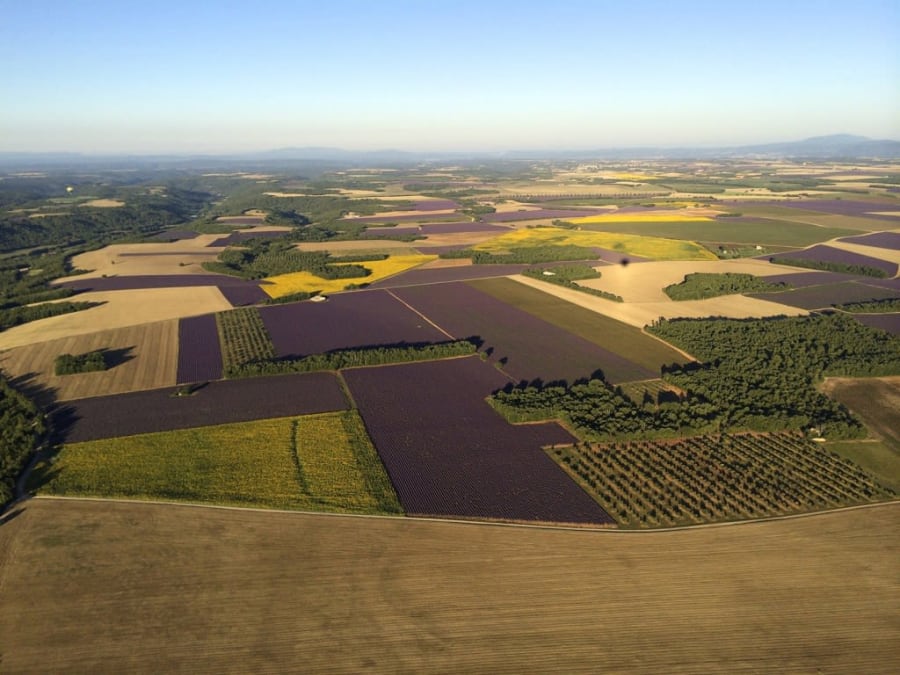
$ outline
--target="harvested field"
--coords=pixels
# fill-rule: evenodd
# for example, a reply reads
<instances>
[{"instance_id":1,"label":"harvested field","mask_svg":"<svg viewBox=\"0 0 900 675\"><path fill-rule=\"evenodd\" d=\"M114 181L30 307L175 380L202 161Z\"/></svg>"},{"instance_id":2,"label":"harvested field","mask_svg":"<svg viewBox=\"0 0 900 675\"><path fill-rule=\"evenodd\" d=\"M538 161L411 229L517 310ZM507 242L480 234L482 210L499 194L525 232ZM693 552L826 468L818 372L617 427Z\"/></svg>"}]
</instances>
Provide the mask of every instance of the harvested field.
<instances>
[{"instance_id":1,"label":"harvested field","mask_svg":"<svg viewBox=\"0 0 900 675\"><path fill-rule=\"evenodd\" d=\"M97 278L105 276L112 276L207 275L208 273L201 267L201 263L214 260L218 252L206 248L218 235L196 235L191 238L159 243L115 244L96 250L77 255L72 258L73 269L91 270L84 274L64 277L58 281L70 282L88 278Z\"/></svg>"},{"instance_id":2,"label":"harvested field","mask_svg":"<svg viewBox=\"0 0 900 675\"><path fill-rule=\"evenodd\" d=\"M221 348L215 315L209 314L182 319L178 322L178 334L179 346L176 382L180 384L202 382L221 379L223 367Z\"/></svg>"},{"instance_id":3,"label":"harvested field","mask_svg":"<svg viewBox=\"0 0 900 675\"><path fill-rule=\"evenodd\" d=\"M0 528L0 587L5 609L0 618L3 665L6 672L193 672L413 672L846 673L889 674L895 670L898 629L896 624L899 505L893 504L790 520L669 532L634 533L562 531L453 523L194 508L185 506L36 499L23 504Z\"/></svg>"},{"instance_id":4,"label":"harvested field","mask_svg":"<svg viewBox=\"0 0 900 675\"><path fill-rule=\"evenodd\" d=\"M278 357L298 357L344 349L380 345L444 342L450 338L387 291L375 290L339 294L322 303L305 302L263 307L258 310L273 343Z\"/></svg>"},{"instance_id":5,"label":"harvested field","mask_svg":"<svg viewBox=\"0 0 900 675\"><path fill-rule=\"evenodd\" d=\"M766 317L780 315L792 316L807 314L805 310L773 302L742 296L729 296L696 301L634 302L615 302L521 275L512 277L516 282L528 285L571 303L600 313L637 328L641 328L652 323L661 317L670 318L684 317L699 318L714 316L737 318Z\"/></svg>"},{"instance_id":6,"label":"harvested field","mask_svg":"<svg viewBox=\"0 0 900 675\"><path fill-rule=\"evenodd\" d=\"M65 445L52 461L39 463L29 480L41 495L93 496L182 501L276 508L372 513L400 513L400 507L380 460L355 410L298 417L272 419L139 435Z\"/></svg>"},{"instance_id":7,"label":"harvested field","mask_svg":"<svg viewBox=\"0 0 900 675\"><path fill-rule=\"evenodd\" d=\"M600 369L611 383L659 376L658 369L650 370L618 354L466 284L453 283L394 289L395 294L456 338L478 336L483 342L482 350L490 355L490 360L516 381L539 379L545 381L565 380L570 383L590 376Z\"/></svg>"},{"instance_id":8,"label":"harvested field","mask_svg":"<svg viewBox=\"0 0 900 675\"><path fill-rule=\"evenodd\" d=\"M175 384L178 353L178 328L176 319L122 328L95 332L26 345L0 354L0 368L10 376L23 378L28 387L46 388L41 403L45 405L54 400L62 401L166 387ZM111 366L108 370L60 376L54 374L54 360L61 354L81 354L103 349Z\"/></svg>"},{"instance_id":9,"label":"harvested field","mask_svg":"<svg viewBox=\"0 0 900 675\"><path fill-rule=\"evenodd\" d=\"M895 335L900 335L900 313L889 313L887 314L855 314L854 318L864 324L869 326L887 331Z\"/></svg>"},{"instance_id":10,"label":"harvested field","mask_svg":"<svg viewBox=\"0 0 900 675\"><path fill-rule=\"evenodd\" d=\"M766 261L750 259L733 259L731 260L646 262L636 265L613 265L601 268L602 278L580 281L580 285L606 291L622 297L625 302L665 302L671 299L662 291L666 286L682 282L687 274L696 273L722 274L729 273L741 273L759 276L771 281L771 275L782 275L790 268L771 264ZM785 277L786 283L790 283L790 277Z\"/></svg>"},{"instance_id":11,"label":"harvested field","mask_svg":"<svg viewBox=\"0 0 900 675\"><path fill-rule=\"evenodd\" d=\"M466 358L344 371L344 376L405 511L410 514L514 520L601 524L611 522L608 516L542 452L541 445L572 443L572 437L555 423L517 426L509 425L486 404L485 397L508 382L502 374L475 356Z\"/></svg>"},{"instance_id":12,"label":"harvested field","mask_svg":"<svg viewBox=\"0 0 900 675\"><path fill-rule=\"evenodd\" d=\"M343 410L349 407L335 374L326 372L212 382L188 396L174 396L174 389L162 389L86 399L59 407L54 413L56 427L63 441L69 443L204 426Z\"/></svg>"},{"instance_id":13,"label":"harvested field","mask_svg":"<svg viewBox=\"0 0 900 675\"><path fill-rule=\"evenodd\" d=\"M810 224L833 230L843 230L842 234L827 234L826 238L851 234L850 230L865 231L874 231L883 230L886 222L884 218L864 216L852 216L805 209L803 201L795 201L785 199L777 202L763 201L755 201L751 203L746 201L720 202L719 205L739 210L746 216Z\"/></svg>"},{"instance_id":14,"label":"harvested field","mask_svg":"<svg viewBox=\"0 0 900 675\"><path fill-rule=\"evenodd\" d=\"M117 208L125 205L125 202L120 200L104 198L99 198L83 202L78 205L82 207L105 208Z\"/></svg>"},{"instance_id":15,"label":"harvested field","mask_svg":"<svg viewBox=\"0 0 900 675\"><path fill-rule=\"evenodd\" d=\"M661 365L686 362L682 353L672 348L662 341L634 327L580 306L561 301L557 296L506 278L471 281L472 286L502 301L551 323L573 334L588 340L652 373L659 373ZM616 383L626 381L630 375L634 379L640 379L633 368L617 369L610 364L602 368L608 380Z\"/></svg>"},{"instance_id":16,"label":"harvested field","mask_svg":"<svg viewBox=\"0 0 900 675\"><path fill-rule=\"evenodd\" d=\"M767 300L807 310L820 309L855 302L861 302L889 298L900 297L900 291L882 288L855 281L848 281L840 283L820 285L774 293L753 293L750 297Z\"/></svg>"},{"instance_id":17,"label":"harvested field","mask_svg":"<svg viewBox=\"0 0 900 675\"><path fill-rule=\"evenodd\" d=\"M215 286L182 288L162 288L142 290L91 292L78 295L77 300L100 302L104 304L83 311L48 318L17 326L0 333L0 350L72 336L166 320L198 315L232 308Z\"/></svg>"},{"instance_id":18,"label":"harvested field","mask_svg":"<svg viewBox=\"0 0 900 675\"><path fill-rule=\"evenodd\" d=\"M842 238L838 241L872 247L883 248L893 250L900 250L900 232L878 232L869 234Z\"/></svg>"}]
</instances>

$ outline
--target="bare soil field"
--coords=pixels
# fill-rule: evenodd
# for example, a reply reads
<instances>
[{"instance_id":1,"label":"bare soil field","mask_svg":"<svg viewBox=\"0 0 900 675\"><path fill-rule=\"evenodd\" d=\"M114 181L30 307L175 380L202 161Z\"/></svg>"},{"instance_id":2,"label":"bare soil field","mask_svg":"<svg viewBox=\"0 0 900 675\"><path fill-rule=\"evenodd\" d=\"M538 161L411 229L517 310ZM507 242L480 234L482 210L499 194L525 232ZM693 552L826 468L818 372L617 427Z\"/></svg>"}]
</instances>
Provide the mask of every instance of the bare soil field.
<instances>
[{"instance_id":1,"label":"bare soil field","mask_svg":"<svg viewBox=\"0 0 900 675\"><path fill-rule=\"evenodd\" d=\"M23 346L0 354L0 368L10 376L28 378L28 386L39 385L53 391L55 400L69 400L171 386L175 385L178 350L178 323L175 319L159 322L85 334ZM107 350L112 367L105 371L58 376L54 374L54 360L61 354L80 354L100 349Z\"/></svg>"},{"instance_id":2,"label":"bare soil field","mask_svg":"<svg viewBox=\"0 0 900 675\"><path fill-rule=\"evenodd\" d=\"M78 206L100 208L114 208L124 206L125 202L115 199L99 198L84 202Z\"/></svg>"},{"instance_id":3,"label":"bare soil field","mask_svg":"<svg viewBox=\"0 0 900 675\"><path fill-rule=\"evenodd\" d=\"M169 505L36 499L21 505L0 527L0 587L5 611L0 616L3 672L216 673L259 672L381 672L892 673L896 667L898 587L896 577L900 505L894 504L788 520L670 532L638 533L566 531L378 518L226 510Z\"/></svg>"},{"instance_id":4,"label":"bare soil field","mask_svg":"<svg viewBox=\"0 0 900 675\"><path fill-rule=\"evenodd\" d=\"M56 339L113 329L231 309L232 305L222 294L218 288L213 286L183 288L164 288L81 293L73 298L79 301L103 302L104 304L83 311L47 318L17 326L0 333L0 350L8 349Z\"/></svg>"}]
</instances>

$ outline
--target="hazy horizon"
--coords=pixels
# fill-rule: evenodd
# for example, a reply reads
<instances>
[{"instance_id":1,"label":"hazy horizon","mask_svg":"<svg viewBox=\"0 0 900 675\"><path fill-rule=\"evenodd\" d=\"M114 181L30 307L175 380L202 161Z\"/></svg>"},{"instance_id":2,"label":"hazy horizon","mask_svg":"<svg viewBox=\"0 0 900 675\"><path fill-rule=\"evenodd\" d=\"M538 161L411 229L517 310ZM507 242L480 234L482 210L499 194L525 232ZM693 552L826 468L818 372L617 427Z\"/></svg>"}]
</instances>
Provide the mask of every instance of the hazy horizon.
<instances>
[{"instance_id":1,"label":"hazy horizon","mask_svg":"<svg viewBox=\"0 0 900 675\"><path fill-rule=\"evenodd\" d=\"M729 4L714 2L644 2L638 7L573 0L530 6L505 1L441 4L389 0L378 4L346 0L325 6L267 1L236 7L207 2L178 4L165 0L143 9L111 2L13 4L0 28L0 56L7 65L0 77L9 98L0 113L0 152L78 152L92 154L223 154L312 146L362 151L389 149L434 152L584 149L606 147L710 147L782 142L841 132L882 139L900 139L900 4L887 0L823 6L820 2Z\"/></svg>"}]
</instances>

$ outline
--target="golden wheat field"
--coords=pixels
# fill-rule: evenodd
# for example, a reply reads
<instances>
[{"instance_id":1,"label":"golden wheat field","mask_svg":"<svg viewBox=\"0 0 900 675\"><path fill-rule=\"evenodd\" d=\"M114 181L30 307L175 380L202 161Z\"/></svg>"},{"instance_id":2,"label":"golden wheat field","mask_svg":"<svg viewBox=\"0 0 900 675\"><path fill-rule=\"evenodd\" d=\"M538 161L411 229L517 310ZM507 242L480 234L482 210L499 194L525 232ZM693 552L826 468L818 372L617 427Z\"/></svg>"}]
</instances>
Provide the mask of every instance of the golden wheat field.
<instances>
[{"instance_id":1,"label":"golden wheat field","mask_svg":"<svg viewBox=\"0 0 900 675\"><path fill-rule=\"evenodd\" d=\"M104 303L86 310L39 320L13 327L0 333L0 350L99 331L138 325L145 323L192 316L231 309L231 305L215 286L197 286L194 287L143 289L81 293L74 300Z\"/></svg>"},{"instance_id":2,"label":"golden wheat field","mask_svg":"<svg viewBox=\"0 0 900 675\"><path fill-rule=\"evenodd\" d=\"M12 377L29 377L29 386L39 385L51 391L55 400L68 400L171 386L175 386L178 354L178 320L164 321L78 335L26 345L0 353L0 370ZM61 354L81 354L97 350L108 350L112 367L105 371L58 376L54 374L54 360Z\"/></svg>"},{"instance_id":3,"label":"golden wheat field","mask_svg":"<svg viewBox=\"0 0 900 675\"><path fill-rule=\"evenodd\" d=\"M900 507L897 503L781 521L655 533L587 532L429 521L225 510L169 505L36 499L20 505L0 527L0 647L4 672L188 673L302 672L371 673L477 672L782 673L894 673L900 628L897 623Z\"/></svg>"}]
</instances>

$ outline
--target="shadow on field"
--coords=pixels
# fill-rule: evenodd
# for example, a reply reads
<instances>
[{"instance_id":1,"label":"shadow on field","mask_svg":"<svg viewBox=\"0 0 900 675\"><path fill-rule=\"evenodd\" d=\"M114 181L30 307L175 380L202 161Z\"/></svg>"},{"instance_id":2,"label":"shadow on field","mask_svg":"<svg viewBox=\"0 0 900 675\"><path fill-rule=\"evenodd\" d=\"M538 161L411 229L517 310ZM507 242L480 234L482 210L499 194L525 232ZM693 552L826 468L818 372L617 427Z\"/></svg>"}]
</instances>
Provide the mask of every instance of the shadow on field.
<instances>
[{"instance_id":1,"label":"shadow on field","mask_svg":"<svg viewBox=\"0 0 900 675\"><path fill-rule=\"evenodd\" d=\"M47 386L37 380L38 373L34 372L30 372L13 378L8 380L9 384L15 389L33 401L39 406L45 410L53 406L56 401L58 390Z\"/></svg>"},{"instance_id":2,"label":"shadow on field","mask_svg":"<svg viewBox=\"0 0 900 675\"><path fill-rule=\"evenodd\" d=\"M4 526L16 518L24 512L25 508L21 507L17 507L0 516L0 527Z\"/></svg>"},{"instance_id":3,"label":"shadow on field","mask_svg":"<svg viewBox=\"0 0 900 675\"><path fill-rule=\"evenodd\" d=\"M105 362L110 369L123 364L135 358L132 352L135 348L135 346L125 347L126 348L113 349L105 348L99 351L102 353Z\"/></svg>"},{"instance_id":4,"label":"shadow on field","mask_svg":"<svg viewBox=\"0 0 900 675\"><path fill-rule=\"evenodd\" d=\"M76 408L70 405L60 405L52 409L50 413L51 433L49 440L50 445L54 445L63 444L72 428L79 419Z\"/></svg>"},{"instance_id":5,"label":"shadow on field","mask_svg":"<svg viewBox=\"0 0 900 675\"><path fill-rule=\"evenodd\" d=\"M29 475L26 483L24 487L26 493L33 493L39 491L57 477L61 473L61 469L54 467L52 463L58 452L58 447L56 449L44 454L43 460L36 464Z\"/></svg>"}]
</instances>

